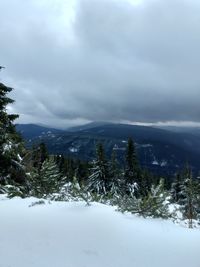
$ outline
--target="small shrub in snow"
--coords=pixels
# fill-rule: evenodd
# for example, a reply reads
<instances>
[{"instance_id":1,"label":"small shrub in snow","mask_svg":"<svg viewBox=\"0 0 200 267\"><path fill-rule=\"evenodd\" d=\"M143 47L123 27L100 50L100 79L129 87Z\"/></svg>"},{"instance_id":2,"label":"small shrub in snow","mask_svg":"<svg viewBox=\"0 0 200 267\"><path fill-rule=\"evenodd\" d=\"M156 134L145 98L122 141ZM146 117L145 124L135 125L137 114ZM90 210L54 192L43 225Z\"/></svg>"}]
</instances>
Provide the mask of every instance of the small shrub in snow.
<instances>
[{"instance_id":1,"label":"small shrub in snow","mask_svg":"<svg viewBox=\"0 0 200 267\"><path fill-rule=\"evenodd\" d=\"M30 189L30 195L33 196L41 198L46 197L54 193L59 192L59 190L63 183L64 178L61 175L59 171L57 166L53 160L54 159L47 159L42 163L41 170L39 170L33 169L30 175L29 176L28 185Z\"/></svg>"},{"instance_id":2,"label":"small shrub in snow","mask_svg":"<svg viewBox=\"0 0 200 267\"><path fill-rule=\"evenodd\" d=\"M4 189L4 193L6 193L9 198L18 197L25 198L27 196L25 191L24 187L20 186L11 185L7 185L3 187Z\"/></svg>"},{"instance_id":3,"label":"small shrub in snow","mask_svg":"<svg viewBox=\"0 0 200 267\"><path fill-rule=\"evenodd\" d=\"M167 200L168 196L168 194L164 189L164 181L160 179L160 182L158 186L152 186L151 190L148 194L147 196L141 198L137 198L133 195L126 195L121 199L119 199L119 210L123 212L129 212L141 215L145 217L149 217L158 218L156 217L166 218L170 217L170 215L168 207L169 204Z\"/></svg>"},{"instance_id":4,"label":"small shrub in snow","mask_svg":"<svg viewBox=\"0 0 200 267\"><path fill-rule=\"evenodd\" d=\"M44 200L40 200L38 201L32 202L29 206L29 207L33 207L37 205L45 205L45 201Z\"/></svg>"}]
</instances>

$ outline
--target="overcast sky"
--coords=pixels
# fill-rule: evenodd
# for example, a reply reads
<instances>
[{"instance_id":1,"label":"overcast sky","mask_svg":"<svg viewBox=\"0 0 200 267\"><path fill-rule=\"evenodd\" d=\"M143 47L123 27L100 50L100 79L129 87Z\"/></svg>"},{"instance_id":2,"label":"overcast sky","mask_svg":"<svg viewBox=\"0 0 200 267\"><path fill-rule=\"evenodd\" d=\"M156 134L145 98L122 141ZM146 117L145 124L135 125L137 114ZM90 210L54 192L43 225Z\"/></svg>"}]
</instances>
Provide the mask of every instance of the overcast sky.
<instances>
[{"instance_id":1,"label":"overcast sky","mask_svg":"<svg viewBox=\"0 0 200 267\"><path fill-rule=\"evenodd\" d=\"M10 111L20 114L20 123L41 123L61 128L90 121L108 121L154 123L171 121L200 123L200 0L195 0L0 0L0 64L7 68L0 73L0 80L15 88L12 97L17 101Z\"/></svg>"}]
</instances>

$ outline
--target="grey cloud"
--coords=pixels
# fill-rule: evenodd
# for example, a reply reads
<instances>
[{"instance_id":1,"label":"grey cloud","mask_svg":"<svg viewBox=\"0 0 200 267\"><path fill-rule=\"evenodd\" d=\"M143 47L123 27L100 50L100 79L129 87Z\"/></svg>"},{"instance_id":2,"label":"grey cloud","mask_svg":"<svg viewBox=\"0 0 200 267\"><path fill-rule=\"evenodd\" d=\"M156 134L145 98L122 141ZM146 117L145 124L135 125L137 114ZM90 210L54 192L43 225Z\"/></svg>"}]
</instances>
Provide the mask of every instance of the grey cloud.
<instances>
[{"instance_id":1,"label":"grey cloud","mask_svg":"<svg viewBox=\"0 0 200 267\"><path fill-rule=\"evenodd\" d=\"M0 49L1 53L0 63L6 65L7 70L1 74L2 79L14 87L13 98L17 101L13 109L22 115L20 119L24 122L31 121L61 126L96 120L152 122L167 121L193 121L200 122L200 107L199 103L200 95L200 77L199 73L200 65L200 3L196 0L144 0L142 5L134 6L123 0L76 0L75 18L72 24L73 38L68 38L69 32L60 18L63 8L61 0L54 1L42 1L8 0L0 2L0 9L2 13L0 31Z\"/></svg>"}]
</instances>

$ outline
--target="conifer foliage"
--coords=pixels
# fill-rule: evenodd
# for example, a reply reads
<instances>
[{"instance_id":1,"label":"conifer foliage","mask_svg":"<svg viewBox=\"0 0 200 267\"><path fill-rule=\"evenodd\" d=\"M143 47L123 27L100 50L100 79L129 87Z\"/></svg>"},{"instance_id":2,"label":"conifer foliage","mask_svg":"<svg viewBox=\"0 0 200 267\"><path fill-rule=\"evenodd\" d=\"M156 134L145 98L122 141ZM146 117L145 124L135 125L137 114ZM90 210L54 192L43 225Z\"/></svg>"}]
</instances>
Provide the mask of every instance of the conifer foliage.
<instances>
[{"instance_id":1,"label":"conifer foliage","mask_svg":"<svg viewBox=\"0 0 200 267\"><path fill-rule=\"evenodd\" d=\"M128 141L126 153L126 159L125 157L126 162L126 166L124 176L125 192L128 193L128 192L132 194L134 193L137 196L139 196L140 185L140 174L141 174L139 165L136 153L136 150L135 145L131 137L130 139L129 137Z\"/></svg>"},{"instance_id":2,"label":"conifer foliage","mask_svg":"<svg viewBox=\"0 0 200 267\"><path fill-rule=\"evenodd\" d=\"M126 183L128 184L132 184L137 181L138 164L137 159L135 146L133 140L130 138L129 138L127 147L126 156L126 164L125 175Z\"/></svg>"},{"instance_id":3,"label":"conifer foliage","mask_svg":"<svg viewBox=\"0 0 200 267\"><path fill-rule=\"evenodd\" d=\"M15 101L8 97L8 95L13 89L7 86L0 82L0 177L1 183L9 183L14 182L23 183L25 179L24 169L21 163L22 160L21 155L23 152L23 148L22 141L19 135L16 131L15 127L14 122L19 116L15 114L8 114L7 110L7 106Z\"/></svg>"},{"instance_id":4,"label":"conifer foliage","mask_svg":"<svg viewBox=\"0 0 200 267\"><path fill-rule=\"evenodd\" d=\"M183 213L184 218L188 220L188 224L189 228L193 228L193 220L200 219L199 217L200 211L200 186L199 182L192 177L192 173L190 168L187 166L184 172L183 180L180 187L180 197L178 200L179 205L180 203L182 213Z\"/></svg>"},{"instance_id":5,"label":"conifer foliage","mask_svg":"<svg viewBox=\"0 0 200 267\"><path fill-rule=\"evenodd\" d=\"M41 169L37 170L38 169L34 169L30 175L29 180L29 187L32 195L36 196L37 197L44 197L54 193L57 193L62 185L64 179L59 171L58 167L52 158L48 159L46 159L42 164Z\"/></svg>"},{"instance_id":6,"label":"conifer foliage","mask_svg":"<svg viewBox=\"0 0 200 267\"><path fill-rule=\"evenodd\" d=\"M109 191L110 185L110 177L109 173L108 162L106 161L104 149L102 144L98 144L97 147L96 151L96 155L97 159L92 162L91 174L88 179L88 190L91 190L97 193L102 193L104 194Z\"/></svg>"}]
</instances>

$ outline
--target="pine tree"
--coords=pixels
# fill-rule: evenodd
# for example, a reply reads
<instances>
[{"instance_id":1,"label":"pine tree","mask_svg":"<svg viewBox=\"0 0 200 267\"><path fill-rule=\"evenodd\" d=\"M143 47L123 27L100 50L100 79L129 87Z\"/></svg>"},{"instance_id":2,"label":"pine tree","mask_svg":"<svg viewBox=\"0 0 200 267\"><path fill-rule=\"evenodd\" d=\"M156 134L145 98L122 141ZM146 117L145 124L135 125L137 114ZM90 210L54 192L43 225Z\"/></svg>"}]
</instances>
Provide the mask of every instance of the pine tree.
<instances>
[{"instance_id":1,"label":"pine tree","mask_svg":"<svg viewBox=\"0 0 200 267\"><path fill-rule=\"evenodd\" d=\"M69 182L73 182L73 179L75 175L76 169L76 167L75 160L71 158L65 158L64 161L62 168L62 172L63 174L66 178L68 182L71 181Z\"/></svg>"},{"instance_id":2,"label":"pine tree","mask_svg":"<svg viewBox=\"0 0 200 267\"><path fill-rule=\"evenodd\" d=\"M165 190L164 185L164 181L162 178L157 186L153 185L152 185L151 189L145 197L136 198L134 194L130 195L125 195L121 198L118 200L117 205L119 206L119 210L123 212L130 212L134 214L138 214L144 217L151 217L155 218L159 217L163 218L167 218L169 217L168 204L167 197L168 199L168 192Z\"/></svg>"},{"instance_id":3,"label":"pine tree","mask_svg":"<svg viewBox=\"0 0 200 267\"><path fill-rule=\"evenodd\" d=\"M157 186L153 185L152 185L151 189L148 194L148 195L142 198L140 204L140 214L141 214L146 217L146 216L167 218L169 217L169 212L168 207L169 203L168 199L169 195L168 191L165 190L164 179L160 179L160 181L158 185Z\"/></svg>"},{"instance_id":4,"label":"pine tree","mask_svg":"<svg viewBox=\"0 0 200 267\"><path fill-rule=\"evenodd\" d=\"M33 148L32 153L32 157L33 167L38 168L36 169L40 170L44 161L49 157L47 148L45 144L45 143L41 142L43 143L41 143L37 146Z\"/></svg>"},{"instance_id":5,"label":"pine tree","mask_svg":"<svg viewBox=\"0 0 200 267\"><path fill-rule=\"evenodd\" d=\"M13 100L7 96L13 89L7 86L0 82L0 183L7 183L14 182L23 183L25 180L25 174L21 156L23 152L24 148L22 143L22 139L16 131L15 127L14 122L19 116L15 114L7 114L7 105L13 104L15 100Z\"/></svg>"},{"instance_id":6,"label":"pine tree","mask_svg":"<svg viewBox=\"0 0 200 267\"><path fill-rule=\"evenodd\" d=\"M81 185L85 185L86 183L86 177L88 177L88 166L87 166L88 164L84 162L82 162L79 160L77 160L76 163L75 176L77 180L77 182Z\"/></svg>"},{"instance_id":7,"label":"pine tree","mask_svg":"<svg viewBox=\"0 0 200 267\"><path fill-rule=\"evenodd\" d=\"M182 194L182 183L183 183L181 174L178 173L176 176L175 181L172 183L171 188L172 201L175 201L173 202L178 203L181 199L183 197Z\"/></svg>"},{"instance_id":8,"label":"pine tree","mask_svg":"<svg viewBox=\"0 0 200 267\"><path fill-rule=\"evenodd\" d=\"M184 218L188 219L188 224L189 228L193 228L193 221L194 219L198 219L200 208L199 196L200 194L200 187L199 182L193 179L191 170L189 166L186 166L186 168L184 172L184 178L181 187L181 191L180 193L182 197L180 198L178 202L181 206L181 209L183 213Z\"/></svg>"},{"instance_id":9,"label":"pine tree","mask_svg":"<svg viewBox=\"0 0 200 267\"><path fill-rule=\"evenodd\" d=\"M142 198L143 197L144 197L148 195L151 190L152 186L155 182L151 173L150 174L148 170L141 170L140 175L139 191Z\"/></svg>"},{"instance_id":10,"label":"pine tree","mask_svg":"<svg viewBox=\"0 0 200 267\"><path fill-rule=\"evenodd\" d=\"M63 173L64 171L64 169L65 159L63 155L56 155L55 158L56 163L59 169L60 173Z\"/></svg>"},{"instance_id":11,"label":"pine tree","mask_svg":"<svg viewBox=\"0 0 200 267\"><path fill-rule=\"evenodd\" d=\"M97 193L104 194L105 194L110 191L110 177L108 168L108 164L105 158L105 154L104 152L103 145L98 143L96 151L96 155L97 159L92 162L91 174L88 179L88 190L90 190Z\"/></svg>"},{"instance_id":12,"label":"pine tree","mask_svg":"<svg viewBox=\"0 0 200 267\"><path fill-rule=\"evenodd\" d=\"M40 170L34 169L33 170L29 178L29 186L31 191L31 195L38 197L45 197L50 194L58 192L60 187L64 184L64 178L62 177L56 164L52 158L48 159L47 159L43 162Z\"/></svg>"},{"instance_id":13,"label":"pine tree","mask_svg":"<svg viewBox=\"0 0 200 267\"><path fill-rule=\"evenodd\" d=\"M137 194L136 191L138 192L139 191L135 189L138 188L139 190L140 182L141 182L140 179L140 169L139 164L137 158L135 146L133 140L130 138L129 137L126 153L126 165L124 177L125 179L125 190L127 193L131 190L133 193L133 187L136 195Z\"/></svg>"},{"instance_id":14,"label":"pine tree","mask_svg":"<svg viewBox=\"0 0 200 267\"><path fill-rule=\"evenodd\" d=\"M119 194L121 192L122 180L122 173L120 169L119 163L117 159L116 152L114 149L111 156L111 163L109 165L110 180L111 186L111 193L114 194Z\"/></svg>"}]
</instances>

